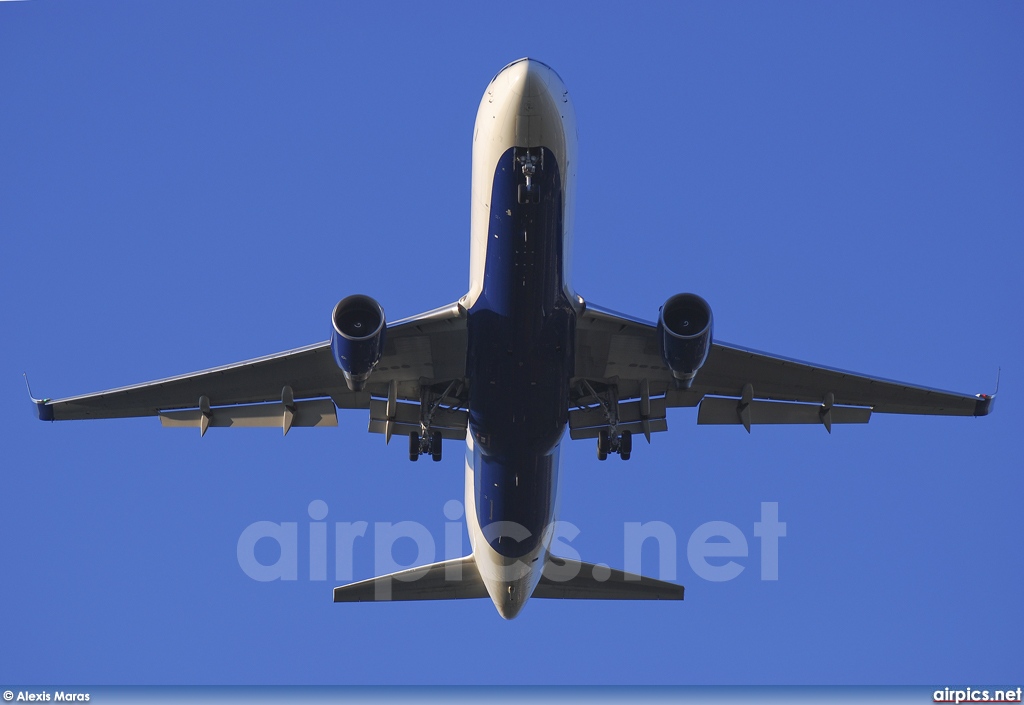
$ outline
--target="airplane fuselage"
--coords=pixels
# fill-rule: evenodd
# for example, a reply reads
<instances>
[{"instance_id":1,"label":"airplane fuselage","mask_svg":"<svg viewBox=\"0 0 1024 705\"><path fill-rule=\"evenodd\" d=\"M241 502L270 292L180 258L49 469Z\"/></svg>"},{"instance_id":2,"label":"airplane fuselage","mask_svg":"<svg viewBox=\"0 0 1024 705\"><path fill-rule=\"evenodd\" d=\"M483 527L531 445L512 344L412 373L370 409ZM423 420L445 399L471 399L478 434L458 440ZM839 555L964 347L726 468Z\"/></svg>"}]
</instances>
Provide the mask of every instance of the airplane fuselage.
<instances>
[{"instance_id":1,"label":"airplane fuselage","mask_svg":"<svg viewBox=\"0 0 1024 705\"><path fill-rule=\"evenodd\" d=\"M518 613L541 577L558 505L559 447L567 422L569 383L573 375L577 296L572 292L569 276L576 135L574 112L562 81L552 69L536 61L524 59L506 66L491 82L478 110L473 147L471 282L466 298L468 337L467 372L470 388L466 475L467 516L474 557L489 594L502 616L510 619Z\"/></svg>"}]
</instances>

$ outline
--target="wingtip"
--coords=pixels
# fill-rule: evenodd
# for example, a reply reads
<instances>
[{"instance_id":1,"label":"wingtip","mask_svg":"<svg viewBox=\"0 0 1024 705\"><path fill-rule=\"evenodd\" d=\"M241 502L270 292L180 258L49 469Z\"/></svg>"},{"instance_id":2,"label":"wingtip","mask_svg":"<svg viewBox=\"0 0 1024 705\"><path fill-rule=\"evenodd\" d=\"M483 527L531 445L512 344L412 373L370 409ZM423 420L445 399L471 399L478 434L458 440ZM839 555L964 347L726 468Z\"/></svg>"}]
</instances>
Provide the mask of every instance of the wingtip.
<instances>
[{"instance_id":1,"label":"wingtip","mask_svg":"<svg viewBox=\"0 0 1024 705\"><path fill-rule=\"evenodd\" d=\"M37 409L37 415L39 420L44 421L54 421L53 406L46 400L39 400L35 402Z\"/></svg>"},{"instance_id":2,"label":"wingtip","mask_svg":"<svg viewBox=\"0 0 1024 705\"><path fill-rule=\"evenodd\" d=\"M53 408L49 399L39 399L35 398L32 392L28 378L27 373L23 373L30 400L35 405L38 418L43 421L54 421Z\"/></svg>"},{"instance_id":3,"label":"wingtip","mask_svg":"<svg viewBox=\"0 0 1024 705\"><path fill-rule=\"evenodd\" d=\"M995 390L991 395L987 394L976 394L977 400L974 416L985 416L992 412L995 399L999 390L1001 374L1001 366L997 371L997 378L995 386Z\"/></svg>"},{"instance_id":4,"label":"wingtip","mask_svg":"<svg viewBox=\"0 0 1024 705\"><path fill-rule=\"evenodd\" d=\"M986 416L992 412L995 399L995 395L981 394L976 394L977 400L974 415L977 417Z\"/></svg>"}]
</instances>

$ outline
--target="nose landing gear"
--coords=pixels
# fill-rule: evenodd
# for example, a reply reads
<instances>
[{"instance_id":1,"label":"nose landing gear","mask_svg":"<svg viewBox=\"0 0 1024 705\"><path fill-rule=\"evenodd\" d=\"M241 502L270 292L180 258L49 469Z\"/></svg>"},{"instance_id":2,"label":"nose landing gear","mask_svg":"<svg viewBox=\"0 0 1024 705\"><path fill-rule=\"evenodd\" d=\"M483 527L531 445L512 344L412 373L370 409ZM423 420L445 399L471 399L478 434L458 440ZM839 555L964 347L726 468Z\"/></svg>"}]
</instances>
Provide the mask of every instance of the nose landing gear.
<instances>
[{"instance_id":1,"label":"nose landing gear","mask_svg":"<svg viewBox=\"0 0 1024 705\"><path fill-rule=\"evenodd\" d=\"M518 185L518 200L519 204L540 203L540 191L538 185L533 181L538 168L543 170L543 151L538 154L532 154L528 149L523 152L517 150L515 158L521 169L525 182Z\"/></svg>"}]
</instances>

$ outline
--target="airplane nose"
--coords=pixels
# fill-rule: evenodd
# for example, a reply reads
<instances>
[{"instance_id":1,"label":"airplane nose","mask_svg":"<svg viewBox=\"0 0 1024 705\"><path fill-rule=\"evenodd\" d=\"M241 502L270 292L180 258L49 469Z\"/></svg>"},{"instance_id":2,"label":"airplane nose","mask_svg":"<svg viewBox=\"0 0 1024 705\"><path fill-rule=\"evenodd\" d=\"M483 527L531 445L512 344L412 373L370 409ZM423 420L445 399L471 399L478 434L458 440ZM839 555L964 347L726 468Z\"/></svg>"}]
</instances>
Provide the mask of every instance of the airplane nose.
<instances>
[{"instance_id":1,"label":"airplane nose","mask_svg":"<svg viewBox=\"0 0 1024 705\"><path fill-rule=\"evenodd\" d=\"M548 76L552 71L548 66L539 61L527 58L523 58L508 65L498 74L498 78L504 78L509 89L516 94L526 98L535 98L545 95L550 94L551 90L548 80Z\"/></svg>"},{"instance_id":2,"label":"airplane nose","mask_svg":"<svg viewBox=\"0 0 1024 705\"><path fill-rule=\"evenodd\" d=\"M546 74L545 67L537 62L527 61L525 70L522 76L519 93L524 97L529 98L535 98L540 96L549 92L545 74Z\"/></svg>"}]
</instances>

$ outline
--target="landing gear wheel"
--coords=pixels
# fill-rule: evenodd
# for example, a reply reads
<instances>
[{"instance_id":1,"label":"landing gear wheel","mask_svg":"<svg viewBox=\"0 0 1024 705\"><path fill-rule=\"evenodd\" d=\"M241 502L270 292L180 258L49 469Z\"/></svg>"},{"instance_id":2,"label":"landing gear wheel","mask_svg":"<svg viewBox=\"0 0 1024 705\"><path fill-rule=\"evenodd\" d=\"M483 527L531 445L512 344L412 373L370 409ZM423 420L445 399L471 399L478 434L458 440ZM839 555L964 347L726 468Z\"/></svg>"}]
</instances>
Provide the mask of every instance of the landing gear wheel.
<instances>
[{"instance_id":1,"label":"landing gear wheel","mask_svg":"<svg viewBox=\"0 0 1024 705\"><path fill-rule=\"evenodd\" d=\"M418 460L420 453L420 438L418 432L411 432L409 436L409 459L414 462Z\"/></svg>"},{"instance_id":2,"label":"landing gear wheel","mask_svg":"<svg viewBox=\"0 0 1024 705\"><path fill-rule=\"evenodd\" d=\"M619 453L622 460L629 460L631 456L632 442L632 432L627 430L622 433L619 444Z\"/></svg>"},{"instance_id":3,"label":"landing gear wheel","mask_svg":"<svg viewBox=\"0 0 1024 705\"><path fill-rule=\"evenodd\" d=\"M610 449L610 440L608 432L604 430L599 432L597 443L597 458L602 461L605 460Z\"/></svg>"},{"instance_id":4,"label":"landing gear wheel","mask_svg":"<svg viewBox=\"0 0 1024 705\"><path fill-rule=\"evenodd\" d=\"M442 458L442 437L440 431L434 431L431 436L431 455L434 462L439 462Z\"/></svg>"}]
</instances>

